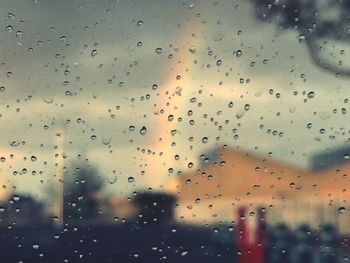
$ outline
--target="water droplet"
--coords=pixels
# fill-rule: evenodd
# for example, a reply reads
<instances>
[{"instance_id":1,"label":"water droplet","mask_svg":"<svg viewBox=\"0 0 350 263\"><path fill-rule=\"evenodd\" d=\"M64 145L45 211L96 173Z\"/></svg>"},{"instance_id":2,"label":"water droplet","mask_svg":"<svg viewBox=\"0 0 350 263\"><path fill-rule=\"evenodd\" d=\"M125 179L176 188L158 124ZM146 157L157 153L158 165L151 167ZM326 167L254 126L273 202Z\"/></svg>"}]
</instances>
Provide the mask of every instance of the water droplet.
<instances>
[{"instance_id":1,"label":"water droplet","mask_svg":"<svg viewBox=\"0 0 350 263\"><path fill-rule=\"evenodd\" d=\"M17 31L16 33L16 37L20 39L22 37L23 33L22 31Z\"/></svg>"},{"instance_id":2,"label":"water droplet","mask_svg":"<svg viewBox=\"0 0 350 263\"><path fill-rule=\"evenodd\" d=\"M137 27L142 27L144 24L145 23L141 20L137 22Z\"/></svg>"},{"instance_id":3,"label":"water droplet","mask_svg":"<svg viewBox=\"0 0 350 263\"><path fill-rule=\"evenodd\" d=\"M298 41L301 42L305 40L306 39L305 35L301 34L298 36Z\"/></svg>"},{"instance_id":4,"label":"water droplet","mask_svg":"<svg viewBox=\"0 0 350 263\"><path fill-rule=\"evenodd\" d=\"M112 137L104 137L103 135L102 139L102 143L105 145L109 145L112 139Z\"/></svg>"},{"instance_id":5,"label":"water droplet","mask_svg":"<svg viewBox=\"0 0 350 263\"><path fill-rule=\"evenodd\" d=\"M163 51L163 49L161 48L156 48L155 51L156 54L160 55Z\"/></svg>"},{"instance_id":6,"label":"water droplet","mask_svg":"<svg viewBox=\"0 0 350 263\"><path fill-rule=\"evenodd\" d=\"M188 251L183 251L181 254L181 256L186 256L188 253Z\"/></svg>"},{"instance_id":7,"label":"water droplet","mask_svg":"<svg viewBox=\"0 0 350 263\"><path fill-rule=\"evenodd\" d=\"M20 145L20 141L13 140L15 141L10 141L9 144L10 146L15 147L19 146Z\"/></svg>"},{"instance_id":8,"label":"water droplet","mask_svg":"<svg viewBox=\"0 0 350 263\"><path fill-rule=\"evenodd\" d=\"M310 91L307 95L307 97L310 99L314 98L315 94L312 90L311 93Z\"/></svg>"},{"instance_id":9,"label":"water droplet","mask_svg":"<svg viewBox=\"0 0 350 263\"><path fill-rule=\"evenodd\" d=\"M146 135L147 131L147 129L144 125L140 130L140 134L142 135Z\"/></svg>"},{"instance_id":10,"label":"water droplet","mask_svg":"<svg viewBox=\"0 0 350 263\"><path fill-rule=\"evenodd\" d=\"M39 245L37 244L33 244L32 248L33 246L33 249L39 249Z\"/></svg>"},{"instance_id":11,"label":"water droplet","mask_svg":"<svg viewBox=\"0 0 350 263\"><path fill-rule=\"evenodd\" d=\"M15 18L15 15L12 13L8 13L8 18L13 19Z\"/></svg>"},{"instance_id":12,"label":"water droplet","mask_svg":"<svg viewBox=\"0 0 350 263\"><path fill-rule=\"evenodd\" d=\"M241 57L242 55L242 51L240 50L238 50L235 52L236 56L237 57Z\"/></svg>"},{"instance_id":13,"label":"water droplet","mask_svg":"<svg viewBox=\"0 0 350 263\"><path fill-rule=\"evenodd\" d=\"M173 115L169 115L168 118L169 123L170 122L174 120L174 116Z\"/></svg>"},{"instance_id":14,"label":"water droplet","mask_svg":"<svg viewBox=\"0 0 350 263\"><path fill-rule=\"evenodd\" d=\"M130 183L134 183L135 181L134 177L128 177L128 182Z\"/></svg>"},{"instance_id":15,"label":"water droplet","mask_svg":"<svg viewBox=\"0 0 350 263\"><path fill-rule=\"evenodd\" d=\"M194 46L191 46L189 49L190 53L194 54L195 52L196 54L196 50Z\"/></svg>"},{"instance_id":16,"label":"water droplet","mask_svg":"<svg viewBox=\"0 0 350 263\"><path fill-rule=\"evenodd\" d=\"M11 25L7 25L9 26L6 26L5 30L8 32L12 32L13 31L13 27Z\"/></svg>"},{"instance_id":17,"label":"water droplet","mask_svg":"<svg viewBox=\"0 0 350 263\"><path fill-rule=\"evenodd\" d=\"M114 176L113 180L107 182L110 184L112 184L116 183L117 180L117 176Z\"/></svg>"},{"instance_id":18,"label":"water droplet","mask_svg":"<svg viewBox=\"0 0 350 263\"><path fill-rule=\"evenodd\" d=\"M344 207L339 207L338 210L338 214L341 214L345 212L346 210L346 208Z\"/></svg>"},{"instance_id":19,"label":"water droplet","mask_svg":"<svg viewBox=\"0 0 350 263\"><path fill-rule=\"evenodd\" d=\"M91 51L91 57L95 57L97 54L97 50L95 49Z\"/></svg>"},{"instance_id":20,"label":"water droplet","mask_svg":"<svg viewBox=\"0 0 350 263\"><path fill-rule=\"evenodd\" d=\"M243 111L241 111L236 114L236 118L239 119L243 117L245 112Z\"/></svg>"}]
</instances>

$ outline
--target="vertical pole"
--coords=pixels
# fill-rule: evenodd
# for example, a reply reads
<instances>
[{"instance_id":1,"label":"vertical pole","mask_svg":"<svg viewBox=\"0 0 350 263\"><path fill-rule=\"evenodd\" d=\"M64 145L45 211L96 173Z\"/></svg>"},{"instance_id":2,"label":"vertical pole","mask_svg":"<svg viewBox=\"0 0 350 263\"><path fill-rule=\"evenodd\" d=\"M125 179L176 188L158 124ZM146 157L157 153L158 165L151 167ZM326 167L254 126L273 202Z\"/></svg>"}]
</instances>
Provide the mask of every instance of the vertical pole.
<instances>
[{"instance_id":1,"label":"vertical pole","mask_svg":"<svg viewBox=\"0 0 350 263\"><path fill-rule=\"evenodd\" d=\"M317 211L316 216L317 216L316 220L317 220L319 226L323 226L325 222L324 217L324 206L323 202L322 202L317 205Z\"/></svg>"},{"instance_id":2,"label":"vertical pole","mask_svg":"<svg viewBox=\"0 0 350 263\"><path fill-rule=\"evenodd\" d=\"M265 208L261 207L259 207L257 211L257 220L258 220L257 224L255 243L254 259L253 262L256 263L265 263L266 256L265 253L266 251L268 238L267 237L267 229L266 216L266 212Z\"/></svg>"},{"instance_id":3,"label":"vertical pole","mask_svg":"<svg viewBox=\"0 0 350 263\"><path fill-rule=\"evenodd\" d=\"M238 254L238 263L248 263L250 260L249 255L250 257L251 250L250 252L249 241L249 232L246 220L246 209L243 207L239 207L237 213L237 218L236 239L236 245L239 253Z\"/></svg>"},{"instance_id":4,"label":"vertical pole","mask_svg":"<svg viewBox=\"0 0 350 263\"><path fill-rule=\"evenodd\" d=\"M63 152L64 140L63 131L64 130L60 129L55 133L55 176L54 180L55 186L55 197L54 212L56 217L55 224L59 227L63 225L63 171L64 159Z\"/></svg>"}]
</instances>

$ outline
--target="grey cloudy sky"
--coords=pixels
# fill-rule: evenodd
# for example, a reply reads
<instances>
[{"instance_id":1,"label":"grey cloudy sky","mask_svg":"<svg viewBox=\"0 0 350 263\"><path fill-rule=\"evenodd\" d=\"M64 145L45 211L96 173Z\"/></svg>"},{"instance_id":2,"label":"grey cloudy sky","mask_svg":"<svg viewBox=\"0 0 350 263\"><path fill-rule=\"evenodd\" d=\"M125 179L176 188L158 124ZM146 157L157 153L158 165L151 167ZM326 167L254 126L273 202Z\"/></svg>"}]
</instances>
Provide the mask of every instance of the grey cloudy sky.
<instances>
[{"instance_id":1,"label":"grey cloudy sky","mask_svg":"<svg viewBox=\"0 0 350 263\"><path fill-rule=\"evenodd\" d=\"M302 167L308 167L308 160L314 153L349 143L349 115L342 108L348 111L348 104L344 102L349 93L349 79L329 74L312 64L305 43L299 41L297 30L281 30L275 25L255 20L252 3L245 1L151 1L103 0L97 1L11 0L3 1L0 10L0 24L1 84L4 88L0 93L0 153L6 160L0 164L0 174L7 188L15 185L19 191L30 192L42 197L54 174L55 134L60 130L64 135L65 166L77 158L78 153L86 156L91 164L97 166L110 182L117 175L117 182L106 189L111 193L126 194L141 187L161 187L179 171L186 172L190 161L194 163L193 169L197 168L199 155L217 146L225 144L265 156L271 152L274 159ZM337 53L347 45L327 45L324 52ZM147 156L147 149L156 152L151 161ZM138 133L143 126L147 128L145 136ZM165 123L171 113L175 119ZM30 159L32 154L38 158L34 163ZM176 135L171 136L169 131L177 129ZM19 175L24 168L28 170L27 174ZM174 173L169 175L168 168L174 168ZM131 175L136 182L127 182ZM242 52L242 56L236 56L238 49ZM203 143L203 137L208 137L208 142ZM179 160L173 159L176 154L180 156ZM151 87L157 83L157 90ZM233 107L227 106L233 101Z\"/></svg>"}]
</instances>

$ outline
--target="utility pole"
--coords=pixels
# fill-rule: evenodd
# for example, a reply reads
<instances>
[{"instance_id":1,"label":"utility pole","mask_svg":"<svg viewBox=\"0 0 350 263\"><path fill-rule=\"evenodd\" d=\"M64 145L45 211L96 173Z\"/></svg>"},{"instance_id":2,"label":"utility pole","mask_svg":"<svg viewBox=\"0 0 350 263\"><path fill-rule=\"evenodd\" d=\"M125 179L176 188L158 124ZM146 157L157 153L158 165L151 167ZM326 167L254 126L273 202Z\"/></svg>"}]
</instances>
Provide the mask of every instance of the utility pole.
<instances>
[{"instance_id":1,"label":"utility pole","mask_svg":"<svg viewBox=\"0 0 350 263\"><path fill-rule=\"evenodd\" d=\"M64 155L63 151L64 147L64 140L63 129L59 129L55 134L55 155L54 160L55 166L54 185L55 183L54 189L55 193L54 210L54 216L56 217L55 224L60 227L63 225L63 179L64 159Z\"/></svg>"}]
</instances>

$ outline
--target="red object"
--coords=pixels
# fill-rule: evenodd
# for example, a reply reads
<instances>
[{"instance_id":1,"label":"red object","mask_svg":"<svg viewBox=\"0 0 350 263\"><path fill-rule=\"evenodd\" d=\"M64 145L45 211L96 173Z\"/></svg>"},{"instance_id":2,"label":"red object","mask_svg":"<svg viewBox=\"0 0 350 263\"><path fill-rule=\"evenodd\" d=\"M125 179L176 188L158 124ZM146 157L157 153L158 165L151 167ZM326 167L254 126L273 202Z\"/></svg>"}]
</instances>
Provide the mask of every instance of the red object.
<instances>
[{"instance_id":1,"label":"red object","mask_svg":"<svg viewBox=\"0 0 350 263\"><path fill-rule=\"evenodd\" d=\"M249 240L249 230L247 226L246 215L246 209L242 207L243 208L239 208L238 213L236 237L236 241L238 253L238 263L265 263L265 257L266 235L265 209L259 209L258 214L258 222L256 231L254 236L254 240Z\"/></svg>"}]
</instances>

